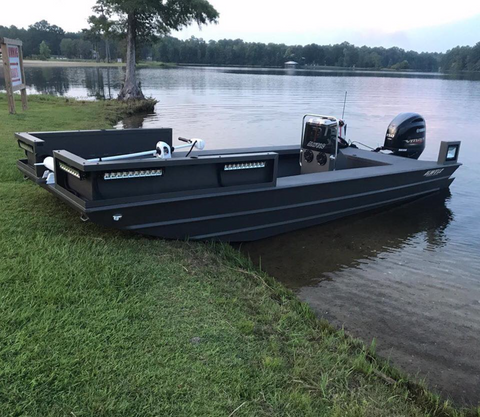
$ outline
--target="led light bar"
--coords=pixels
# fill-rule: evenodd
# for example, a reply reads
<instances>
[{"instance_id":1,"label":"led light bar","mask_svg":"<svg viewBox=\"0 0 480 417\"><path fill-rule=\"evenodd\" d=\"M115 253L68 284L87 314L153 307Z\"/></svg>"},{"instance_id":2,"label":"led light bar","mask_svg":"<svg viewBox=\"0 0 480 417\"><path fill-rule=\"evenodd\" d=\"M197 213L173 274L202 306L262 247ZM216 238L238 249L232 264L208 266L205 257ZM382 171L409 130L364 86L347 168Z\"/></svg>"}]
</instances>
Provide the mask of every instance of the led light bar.
<instances>
[{"instance_id":1,"label":"led light bar","mask_svg":"<svg viewBox=\"0 0 480 417\"><path fill-rule=\"evenodd\" d=\"M223 167L225 171L240 170L249 169L264 168L266 165L266 161L261 161L263 162L255 162L241 163L227 164Z\"/></svg>"},{"instance_id":2,"label":"led light bar","mask_svg":"<svg viewBox=\"0 0 480 417\"><path fill-rule=\"evenodd\" d=\"M104 180L128 179L132 178L155 177L163 175L163 169L155 169L151 170L147 170L129 171L124 171L105 173L104 176Z\"/></svg>"},{"instance_id":3,"label":"led light bar","mask_svg":"<svg viewBox=\"0 0 480 417\"><path fill-rule=\"evenodd\" d=\"M59 164L59 168L64 171L73 176L79 179L81 179L81 176L80 171L77 170L61 162Z\"/></svg>"},{"instance_id":4,"label":"led light bar","mask_svg":"<svg viewBox=\"0 0 480 417\"><path fill-rule=\"evenodd\" d=\"M33 147L21 141L18 142L20 148L26 151L34 153L33 152Z\"/></svg>"}]
</instances>

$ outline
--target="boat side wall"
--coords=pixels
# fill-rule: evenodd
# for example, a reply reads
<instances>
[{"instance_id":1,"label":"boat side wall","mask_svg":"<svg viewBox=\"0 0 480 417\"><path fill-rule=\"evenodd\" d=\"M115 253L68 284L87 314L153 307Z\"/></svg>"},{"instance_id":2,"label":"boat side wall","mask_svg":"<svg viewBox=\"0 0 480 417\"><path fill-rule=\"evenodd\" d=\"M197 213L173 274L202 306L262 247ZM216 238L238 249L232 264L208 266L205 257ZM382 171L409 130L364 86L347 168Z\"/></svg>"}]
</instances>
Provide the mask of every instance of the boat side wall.
<instances>
[{"instance_id":1,"label":"boat side wall","mask_svg":"<svg viewBox=\"0 0 480 417\"><path fill-rule=\"evenodd\" d=\"M206 195L196 198L181 198L140 205L129 205L99 209L89 213L91 220L104 225L167 238L211 239L229 241L254 240L312 225L390 204L395 204L449 187L451 181L450 176L457 167L449 167L442 174L433 178L424 175L425 171L392 174L387 176L378 176L347 181L316 183L300 186L285 187L279 186L269 189L231 194ZM121 221L114 221L114 215L121 215Z\"/></svg>"}]
</instances>

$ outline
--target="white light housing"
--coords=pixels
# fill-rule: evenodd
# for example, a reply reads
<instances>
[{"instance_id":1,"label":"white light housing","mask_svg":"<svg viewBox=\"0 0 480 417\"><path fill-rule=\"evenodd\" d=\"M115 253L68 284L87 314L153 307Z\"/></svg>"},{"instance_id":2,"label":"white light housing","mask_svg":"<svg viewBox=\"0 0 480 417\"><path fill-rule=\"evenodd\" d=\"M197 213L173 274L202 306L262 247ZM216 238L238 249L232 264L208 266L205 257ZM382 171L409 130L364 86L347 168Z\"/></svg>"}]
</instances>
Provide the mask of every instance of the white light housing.
<instances>
[{"instance_id":1,"label":"white light housing","mask_svg":"<svg viewBox=\"0 0 480 417\"><path fill-rule=\"evenodd\" d=\"M226 171L239 170L250 169L263 168L267 165L265 161L260 161L262 162L251 162L241 163L227 164L224 166L224 170Z\"/></svg>"},{"instance_id":2,"label":"white light housing","mask_svg":"<svg viewBox=\"0 0 480 417\"><path fill-rule=\"evenodd\" d=\"M133 178L156 177L163 175L163 169L150 169L152 170L130 171L122 171L116 172L104 173L104 180L128 179Z\"/></svg>"}]
</instances>

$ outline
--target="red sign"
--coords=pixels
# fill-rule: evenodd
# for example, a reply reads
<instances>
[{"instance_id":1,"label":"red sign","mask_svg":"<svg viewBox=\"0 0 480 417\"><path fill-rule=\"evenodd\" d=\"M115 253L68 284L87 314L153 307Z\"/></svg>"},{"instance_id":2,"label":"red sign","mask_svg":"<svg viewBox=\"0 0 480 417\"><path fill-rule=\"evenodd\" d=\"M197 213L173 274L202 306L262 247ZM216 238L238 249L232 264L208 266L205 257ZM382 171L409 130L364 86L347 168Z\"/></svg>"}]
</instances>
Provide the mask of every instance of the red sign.
<instances>
[{"instance_id":1,"label":"red sign","mask_svg":"<svg viewBox=\"0 0 480 417\"><path fill-rule=\"evenodd\" d=\"M8 46L8 56L11 58L19 58L19 48L16 46Z\"/></svg>"},{"instance_id":2,"label":"red sign","mask_svg":"<svg viewBox=\"0 0 480 417\"><path fill-rule=\"evenodd\" d=\"M10 67L10 73L11 77L12 87L15 87L23 84L22 75L20 69L19 47L12 45L7 45L8 52L8 56Z\"/></svg>"},{"instance_id":3,"label":"red sign","mask_svg":"<svg viewBox=\"0 0 480 417\"><path fill-rule=\"evenodd\" d=\"M27 110L28 106L27 99L27 95L23 69L22 44L21 40L0 37L0 47L4 70L6 70L5 74L5 87L7 91L9 110L11 114L16 114L15 103L15 92L20 90L23 110Z\"/></svg>"}]
</instances>

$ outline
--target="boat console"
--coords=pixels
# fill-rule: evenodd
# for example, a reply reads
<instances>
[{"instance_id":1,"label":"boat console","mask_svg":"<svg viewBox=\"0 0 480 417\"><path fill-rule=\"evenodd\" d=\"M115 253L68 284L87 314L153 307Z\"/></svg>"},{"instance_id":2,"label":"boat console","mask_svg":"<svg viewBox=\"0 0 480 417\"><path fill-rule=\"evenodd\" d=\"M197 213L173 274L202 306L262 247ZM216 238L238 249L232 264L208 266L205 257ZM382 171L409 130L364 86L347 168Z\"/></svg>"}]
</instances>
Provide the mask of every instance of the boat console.
<instances>
[{"instance_id":1,"label":"boat console","mask_svg":"<svg viewBox=\"0 0 480 417\"><path fill-rule=\"evenodd\" d=\"M322 172L335 170L338 147L339 120L331 116L327 116L308 114L303 117L302 128L300 158L301 172L302 174Z\"/></svg>"}]
</instances>

